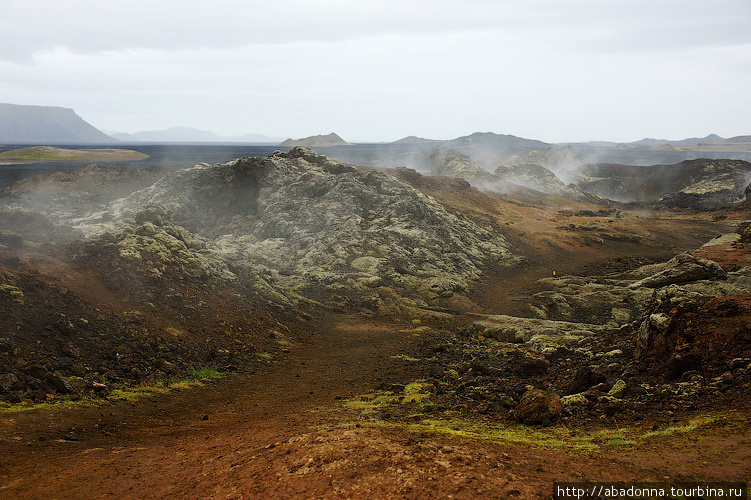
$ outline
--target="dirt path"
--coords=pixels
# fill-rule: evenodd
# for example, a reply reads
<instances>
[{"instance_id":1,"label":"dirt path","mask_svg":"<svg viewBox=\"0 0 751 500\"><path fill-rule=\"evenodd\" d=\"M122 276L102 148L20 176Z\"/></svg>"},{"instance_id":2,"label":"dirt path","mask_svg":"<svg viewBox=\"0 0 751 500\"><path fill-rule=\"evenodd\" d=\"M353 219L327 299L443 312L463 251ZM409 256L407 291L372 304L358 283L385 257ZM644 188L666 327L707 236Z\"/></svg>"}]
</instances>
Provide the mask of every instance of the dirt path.
<instances>
[{"instance_id":1,"label":"dirt path","mask_svg":"<svg viewBox=\"0 0 751 500\"><path fill-rule=\"evenodd\" d=\"M426 338L398 332L405 327L395 324L377 323L355 316L341 317L328 329L314 335L311 344L293 348L287 359L254 375L229 377L203 387L131 402L120 401L95 408L81 408L63 413L43 411L1 416L3 454L0 458L0 498L98 498L102 491L110 490L120 498L160 497L183 482L175 475L186 460L164 463L164 456L184 456L187 449L201 463L218 447L252 443L260 447L294 435L309 426L331 422L330 408L340 406L340 401L385 384L418 378L423 375L419 366L395 356L417 352ZM67 441L62 438L70 432L76 432L79 441ZM153 489L160 482L171 483L160 494Z\"/></svg>"},{"instance_id":2,"label":"dirt path","mask_svg":"<svg viewBox=\"0 0 751 500\"><path fill-rule=\"evenodd\" d=\"M421 366L395 356L421 354L422 345L440 341L441 332L417 336L398 332L403 326L349 316L333 318L333 327L313 336L312 344L293 349L287 359L256 375L231 377L200 388L147 399L61 413L40 412L1 417L0 499L24 499L269 498L538 498L550 495L553 480L656 480L697 478L735 481L751 475L751 447L746 415L738 415L698 434L651 441L623 451L589 453L480 442L403 431L391 426L357 420L357 415L341 410L341 400L386 384L424 377ZM67 442L62 437L74 429L80 440Z\"/></svg>"}]
</instances>

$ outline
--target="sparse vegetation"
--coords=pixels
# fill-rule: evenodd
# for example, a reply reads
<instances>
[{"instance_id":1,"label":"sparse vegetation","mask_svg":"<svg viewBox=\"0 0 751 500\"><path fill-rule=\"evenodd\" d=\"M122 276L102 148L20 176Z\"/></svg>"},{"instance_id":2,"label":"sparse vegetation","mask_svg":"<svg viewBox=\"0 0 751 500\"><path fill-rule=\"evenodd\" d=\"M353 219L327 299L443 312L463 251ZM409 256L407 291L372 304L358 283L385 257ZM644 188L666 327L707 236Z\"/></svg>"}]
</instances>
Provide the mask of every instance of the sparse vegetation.
<instances>
[{"instance_id":1,"label":"sparse vegetation","mask_svg":"<svg viewBox=\"0 0 751 500\"><path fill-rule=\"evenodd\" d=\"M34 146L36 147L21 148L0 153L0 160L33 161L64 162L68 161L72 162L105 161L133 161L148 158L149 156L136 151L124 149L65 149L48 146Z\"/></svg>"},{"instance_id":2,"label":"sparse vegetation","mask_svg":"<svg viewBox=\"0 0 751 500\"><path fill-rule=\"evenodd\" d=\"M722 416L713 415L711 416L700 416L692 419L681 425L675 425L669 426L663 429L657 429L646 432L640 438L646 439L648 438L670 436L676 434L686 433L691 432L701 427L718 421L722 419Z\"/></svg>"},{"instance_id":3,"label":"sparse vegetation","mask_svg":"<svg viewBox=\"0 0 751 500\"><path fill-rule=\"evenodd\" d=\"M0 402L0 414L10 414L31 411L63 411L75 408L96 406L100 404L101 400L87 399L86 398L74 400L67 396L62 398L58 398L53 401L47 402L24 402L16 404L11 404L4 402Z\"/></svg>"},{"instance_id":4,"label":"sparse vegetation","mask_svg":"<svg viewBox=\"0 0 751 500\"><path fill-rule=\"evenodd\" d=\"M400 355L396 355L392 356L392 359L400 359L406 361L418 362L421 359L402 354L398 354Z\"/></svg>"},{"instance_id":5,"label":"sparse vegetation","mask_svg":"<svg viewBox=\"0 0 751 500\"><path fill-rule=\"evenodd\" d=\"M159 394L166 394L173 390L183 390L203 386L205 382L223 378L227 374L208 367L192 370L190 378L177 379L170 381L158 381L151 383L141 383L111 390L105 399L98 398L62 396L48 402L25 402L18 404L11 404L0 401L0 413L13 413L31 411L61 411L75 408L99 406L106 400L115 401L119 400L134 401Z\"/></svg>"},{"instance_id":6,"label":"sparse vegetation","mask_svg":"<svg viewBox=\"0 0 751 500\"><path fill-rule=\"evenodd\" d=\"M191 371L191 375L196 379L201 380L207 380L223 378L226 374L215 369L211 368L202 368Z\"/></svg>"},{"instance_id":7,"label":"sparse vegetation","mask_svg":"<svg viewBox=\"0 0 751 500\"><path fill-rule=\"evenodd\" d=\"M186 333L181 330L177 328L170 326L165 329L166 333L167 333L176 337L179 337L184 335Z\"/></svg>"},{"instance_id":8,"label":"sparse vegetation","mask_svg":"<svg viewBox=\"0 0 751 500\"><path fill-rule=\"evenodd\" d=\"M428 384L423 381L415 381L405 386L401 392L385 391L376 391L345 402L344 406L349 409L360 411L363 415L370 415L379 411L383 411L392 406L424 402L429 396L424 390Z\"/></svg>"},{"instance_id":9,"label":"sparse vegetation","mask_svg":"<svg viewBox=\"0 0 751 500\"><path fill-rule=\"evenodd\" d=\"M25 297L22 291L17 287L7 284L0 285L0 290L5 293L15 302L20 304L24 304Z\"/></svg>"}]
</instances>

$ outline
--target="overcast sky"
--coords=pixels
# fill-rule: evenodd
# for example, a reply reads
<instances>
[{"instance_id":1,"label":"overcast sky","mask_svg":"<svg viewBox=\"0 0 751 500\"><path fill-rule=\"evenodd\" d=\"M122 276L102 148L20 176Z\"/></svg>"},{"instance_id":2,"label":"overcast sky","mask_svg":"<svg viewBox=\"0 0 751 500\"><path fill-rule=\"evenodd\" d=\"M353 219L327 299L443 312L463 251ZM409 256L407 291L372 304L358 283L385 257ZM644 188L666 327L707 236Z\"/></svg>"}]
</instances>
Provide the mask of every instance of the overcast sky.
<instances>
[{"instance_id":1,"label":"overcast sky","mask_svg":"<svg viewBox=\"0 0 751 500\"><path fill-rule=\"evenodd\" d=\"M716 133L724 137L751 134L751 0L290 0L258 1L236 0L187 1L183 0L0 0L0 102L69 107L97 128L117 133L190 126L226 135L253 133L283 137L301 137L335 131L349 141L393 141L409 135L446 140L481 130L553 142L592 140L632 141L646 137L678 139Z\"/></svg>"}]
</instances>

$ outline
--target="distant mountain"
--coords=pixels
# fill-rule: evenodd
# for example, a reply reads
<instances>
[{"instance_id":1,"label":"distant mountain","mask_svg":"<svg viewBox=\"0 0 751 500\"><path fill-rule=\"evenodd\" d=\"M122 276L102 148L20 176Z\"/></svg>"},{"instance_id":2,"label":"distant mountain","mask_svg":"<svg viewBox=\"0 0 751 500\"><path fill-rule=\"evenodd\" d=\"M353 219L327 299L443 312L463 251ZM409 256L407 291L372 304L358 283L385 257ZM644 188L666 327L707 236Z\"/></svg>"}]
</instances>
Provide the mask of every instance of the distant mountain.
<instances>
[{"instance_id":1,"label":"distant mountain","mask_svg":"<svg viewBox=\"0 0 751 500\"><path fill-rule=\"evenodd\" d=\"M436 140L424 139L413 136L406 137L390 144L417 148L434 151L441 149L448 149L461 152L469 157L474 161L481 163L493 163L499 160L518 153L549 148L550 144L535 140L526 139L511 135L497 134L489 132L479 132L449 140Z\"/></svg>"},{"instance_id":2,"label":"distant mountain","mask_svg":"<svg viewBox=\"0 0 751 500\"><path fill-rule=\"evenodd\" d=\"M242 136L220 136L210 131L205 131L190 127L174 127L166 130L150 131L143 131L132 133L113 133L111 136L121 141L130 142L241 142L264 143L275 144L279 142L281 138L270 137L258 134L246 134Z\"/></svg>"},{"instance_id":3,"label":"distant mountain","mask_svg":"<svg viewBox=\"0 0 751 500\"><path fill-rule=\"evenodd\" d=\"M351 145L335 133L329 133L331 134L313 136L297 140L287 139L278 146L285 147L293 147L297 146L314 147L326 147L344 145Z\"/></svg>"},{"instance_id":4,"label":"distant mountain","mask_svg":"<svg viewBox=\"0 0 751 500\"><path fill-rule=\"evenodd\" d=\"M475 163L486 170L490 171L496 168L501 160L517 153L548 148L551 145L540 141L526 139L514 136L491 133L476 133L450 140L433 140L410 136L390 143L357 145L351 148L337 148L325 151L327 155L341 161L363 166L391 167L406 166L421 172L427 172L431 170L430 156L435 152L441 150L452 150L470 158ZM290 144L286 141L282 145Z\"/></svg>"},{"instance_id":5,"label":"distant mountain","mask_svg":"<svg viewBox=\"0 0 751 500\"><path fill-rule=\"evenodd\" d=\"M711 134L704 138L690 138L671 141L671 140L647 138L637 141L628 144L634 147L647 147L652 148L657 147L661 147L667 144L675 146L691 146L710 141L722 140L722 138L715 134Z\"/></svg>"},{"instance_id":6,"label":"distant mountain","mask_svg":"<svg viewBox=\"0 0 751 500\"><path fill-rule=\"evenodd\" d=\"M751 137L747 136L740 136L729 139L725 139L715 134L711 134L703 138L691 138L673 141L646 139L632 143L635 147L649 147L654 150L671 151L705 151L728 152L751 152Z\"/></svg>"},{"instance_id":7,"label":"distant mountain","mask_svg":"<svg viewBox=\"0 0 751 500\"><path fill-rule=\"evenodd\" d=\"M474 161L485 168L494 169L500 160L521 152L545 149L552 145L541 141L522 138L511 135L497 134L488 132L484 133L478 133L443 142L440 147L455 150L467 155Z\"/></svg>"},{"instance_id":8,"label":"distant mountain","mask_svg":"<svg viewBox=\"0 0 751 500\"><path fill-rule=\"evenodd\" d=\"M576 146L585 146L595 148L610 148L620 150L639 150L672 151L723 152L734 153L751 152L751 136L741 136L725 139L715 134L711 134L702 138L689 138L677 140L646 138L628 143L616 143L604 141L591 141L584 143L569 143Z\"/></svg>"},{"instance_id":9,"label":"distant mountain","mask_svg":"<svg viewBox=\"0 0 751 500\"><path fill-rule=\"evenodd\" d=\"M541 141L528 139L506 134L498 134L490 132L476 132L468 136L464 136L448 141L444 141L448 144L459 146L478 145L499 148L533 148L538 149L542 147L550 146L550 144Z\"/></svg>"},{"instance_id":10,"label":"distant mountain","mask_svg":"<svg viewBox=\"0 0 751 500\"><path fill-rule=\"evenodd\" d=\"M86 122L71 109L59 107L45 106L19 105L0 103L0 143L13 144L88 144L113 143L117 141Z\"/></svg>"},{"instance_id":11,"label":"distant mountain","mask_svg":"<svg viewBox=\"0 0 751 500\"><path fill-rule=\"evenodd\" d=\"M439 143L443 141L437 140L427 139L421 138L414 136L409 136L393 142L390 144L423 144L427 145Z\"/></svg>"}]
</instances>

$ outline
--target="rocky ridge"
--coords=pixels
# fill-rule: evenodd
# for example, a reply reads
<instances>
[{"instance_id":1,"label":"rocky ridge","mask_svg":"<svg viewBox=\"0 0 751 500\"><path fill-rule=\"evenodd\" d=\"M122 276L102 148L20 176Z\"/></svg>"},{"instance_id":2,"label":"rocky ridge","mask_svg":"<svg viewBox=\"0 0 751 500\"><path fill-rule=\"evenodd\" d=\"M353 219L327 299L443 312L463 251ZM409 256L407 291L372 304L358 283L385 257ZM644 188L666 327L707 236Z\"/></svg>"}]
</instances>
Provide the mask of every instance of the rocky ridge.
<instances>
[{"instance_id":1,"label":"rocky ridge","mask_svg":"<svg viewBox=\"0 0 751 500\"><path fill-rule=\"evenodd\" d=\"M679 208L690 208L703 210L715 209L744 201L746 197L745 190L751 180L751 164L741 160L720 160L699 159L685 161L672 165L634 166L607 164L588 164L570 171L570 175L582 190L598 196L621 202L633 202L646 203L656 207Z\"/></svg>"},{"instance_id":2,"label":"rocky ridge","mask_svg":"<svg viewBox=\"0 0 751 500\"><path fill-rule=\"evenodd\" d=\"M462 178L480 189L489 193L504 195L511 193L518 198L522 192L527 192L532 195L541 193L554 195L580 202L601 204L607 201L583 192L574 185L566 185L549 169L538 164L530 163L509 162L498 167L492 174L474 162L467 156L452 150L440 150L430 155L431 175ZM546 153L535 151L517 155L511 158L539 158L534 153Z\"/></svg>"},{"instance_id":3,"label":"rocky ridge","mask_svg":"<svg viewBox=\"0 0 751 500\"><path fill-rule=\"evenodd\" d=\"M383 172L360 170L304 148L294 148L288 153L278 152L267 158L245 158L221 165L199 165L170 172L148 185L132 192L121 199L98 199L95 206L70 202L86 200L87 192L45 197L38 189L14 187L5 200L14 209L35 209L57 223L119 247L120 258L133 261L143 252L158 256L160 261L178 259L201 276L228 279L237 274L256 277L264 290L295 290L313 299L332 300L340 304L364 299L378 306L404 295L420 300L417 304L464 291L487 264L512 264L515 260L502 236L445 210L439 203ZM54 191L48 184L36 182L48 192Z\"/></svg>"},{"instance_id":4,"label":"rocky ridge","mask_svg":"<svg viewBox=\"0 0 751 500\"><path fill-rule=\"evenodd\" d=\"M735 243L739 238L723 237L692 253L681 254L667 262L638 267L630 271L603 276L546 278L541 281L551 289L534 295L528 306L534 318L488 316L475 320L465 332L465 338L437 349L437 365L432 392L436 407L542 424L558 420L587 421L598 416L640 420L646 407L671 416L675 410L711 407L719 397L746 392L751 382L751 267L746 249ZM739 251L745 256L745 267L721 259L723 266L700 255L725 255L716 248L721 246L732 253Z\"/></svg>"}]
</instances>

